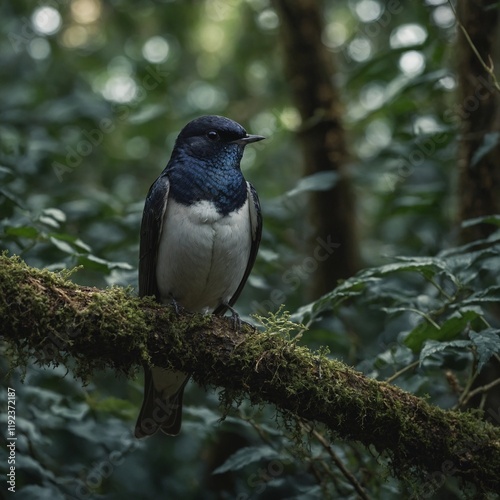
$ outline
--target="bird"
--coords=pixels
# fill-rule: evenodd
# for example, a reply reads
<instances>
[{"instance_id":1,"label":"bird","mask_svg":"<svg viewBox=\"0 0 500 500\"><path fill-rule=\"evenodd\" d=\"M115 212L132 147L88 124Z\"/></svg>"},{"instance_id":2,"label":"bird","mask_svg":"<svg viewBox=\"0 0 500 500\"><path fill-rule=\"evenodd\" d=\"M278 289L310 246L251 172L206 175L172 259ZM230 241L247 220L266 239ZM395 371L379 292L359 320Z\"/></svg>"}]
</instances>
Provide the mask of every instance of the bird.
<instances>
[{"instance_id":1,"label":"bird","mask_svg":"<svg viewBox=\"0 0 500 500\"><path fill-rule=\"evenodd\" d=\"M229 310L239 322L239 318L233 307L245 284L255 261L262 234L262 219L260 203L256 190L243 176L240 166L245 147L249 144L263 140L264 136L248 134L240 124L228 118L215 115L205 115L190 121L180 132L175 142L170 159L165 168L150 188L145 203L141 225L139 257L139 296L152 296L162 304L173 304L176 309L180 306L188 311L222 315ZM141 438L153 435L159 430L170 436L178 435L181 427L183 391L190 376L180 371L144 365L144 398L135 429L135 437Z\"/></svg>"}]
</instances>

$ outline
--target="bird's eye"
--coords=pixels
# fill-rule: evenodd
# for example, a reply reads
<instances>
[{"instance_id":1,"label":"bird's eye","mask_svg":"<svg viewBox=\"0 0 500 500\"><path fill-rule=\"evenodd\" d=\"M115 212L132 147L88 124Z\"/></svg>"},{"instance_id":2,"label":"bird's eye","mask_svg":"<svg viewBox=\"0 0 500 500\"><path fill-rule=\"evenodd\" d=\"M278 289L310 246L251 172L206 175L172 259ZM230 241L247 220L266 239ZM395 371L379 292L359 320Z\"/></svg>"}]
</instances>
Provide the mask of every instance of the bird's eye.
<instances>
[{"instance_id":1,"label":"bird's eye","mask_svg":"<svg viewBox=\"0 0 500 500\"><path fill-rule=\"evenodd\" d=\"M210 140L215 141L219 139L219 133L213 130L207 133L207 136Z\"/></svg>"}]
</instances>

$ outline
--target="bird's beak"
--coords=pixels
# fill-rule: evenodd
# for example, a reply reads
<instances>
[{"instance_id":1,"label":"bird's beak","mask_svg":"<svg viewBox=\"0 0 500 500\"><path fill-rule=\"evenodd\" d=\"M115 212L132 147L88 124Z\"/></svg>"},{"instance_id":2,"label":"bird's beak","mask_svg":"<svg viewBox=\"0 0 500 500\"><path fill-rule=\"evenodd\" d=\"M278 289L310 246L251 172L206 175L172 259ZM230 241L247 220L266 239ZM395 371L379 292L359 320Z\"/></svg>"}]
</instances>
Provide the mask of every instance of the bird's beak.
<instances>
[{"instance_id":1,"label":"bird's beak","mask_svg":"<svg viewBox=\"0 0 500 500\"><path fill-rule=\"evenodd\" d=\"M231 142L235 144L245 145L265 139L265 137L264 136L247 134L245 137L232 141Z\"/></svg>"}]
</instances>

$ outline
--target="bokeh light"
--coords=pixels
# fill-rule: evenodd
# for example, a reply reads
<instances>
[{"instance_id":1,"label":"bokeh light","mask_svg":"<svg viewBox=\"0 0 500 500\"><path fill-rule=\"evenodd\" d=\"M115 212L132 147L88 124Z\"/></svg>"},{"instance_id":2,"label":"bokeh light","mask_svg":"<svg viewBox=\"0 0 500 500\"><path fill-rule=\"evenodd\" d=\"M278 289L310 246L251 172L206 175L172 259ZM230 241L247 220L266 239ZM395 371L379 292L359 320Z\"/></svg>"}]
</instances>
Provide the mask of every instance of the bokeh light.
<instances>
[{"instance_id":1,"label":"bokeh light","mask_svg":"<svg viewBox=\"0 0 500 500\"><path fill-rule=\"evenodd\" d=\"M457 83L455 77L451 75L448 75L443 77L438 81L438 85L443 88L447 90L452 90L456 88Z\"/></svg>"},{"instance_id":2,"label":"bokeh light","mask_svg":"<svg viewBox=\"0 0 500 500\"><path fill-rule=\"evenodd\" d=\"M371 82L363 87L360 92L359 99L362 106L367 110L371 111L377 109L381 107L385 101L385 85L375 82Z\"/></svg>"},{"instance_id":3,"label":"bokeh light","mask_svg":"<svg viewBox=\"0 0 500 500\"><path fill-rule=\"evenodd\" d=\"M442 28L449 28L453 26L456 22L455 15L449 5L443 5L438 7L433 11L432 16L434 23L438 26Z\"/></svg>"},{"instance_id":4,"label":"bokeh light","mask_svg":"<svg viewBox=\"0 0 500 500\"><path fill-rule=\"evenodd\" d=\"M391 33L390 40L390 44L392 48L401 48L424 43L427 38L427 32L421 25L412 23L402 25L397 28Z\"/></svg>"},{"instance_id":5,"label":"bokeh light","mask_svg":"<svg viewBox=\"0 0 500 500\"><path fill-rule=\"evenodd\" d=\"M381 4L377 1L373 0L361 0L356 3L354 10L356 14L360 21L365 22L370 22L374 21L379 18L382 13L383 9Z\"/></svg>"},{"instance_id":6,"label":"bokeh light","mask_svg":"<svg viewBox=\"0 0 500 500\"><path fill-rule=\"evenodd\" d=\"M272 30L278 27L279 23L279 19L276 13L273 9L268 8L259 13L257 17L257 23L260 28L264 30Z\"/></svg>"},{"instance_id":7,"label":"bokeh light","mask_svg":"<svg viewBox=\"0 0 500 500\"><path fill-rule=\"evenodd\" d=\"M225 106L228 100L226 94L222 91L209 83L200 81L196 81L188 87L186 96L188 102L193 108L205 111L221 108Z\"/></svg>"},{"instance_id":8,"label":"bokeh light","mask_svg":"<svg viewBox=\"0 0 500 500\"><path fill-rule=\"evenodd\" d=\"M356 62L361 62L366 61L370 57L372 50L370 41L364 37L357 37L349 43L347 51L349 56Z\"/></svg>"},{"instance_id":9,"label":"bokeh light","mask_svg":"<svg viewBox=\"0 0 500 500\"><path fill-rule=\"evenodd\" d=\"M164 62L168 58L169 52L169 45L166 39L160 36L155 36L146 41L142 49L142 53L145 59L152 63L160 63Z\"/></svg>"},{"instance_id":10,"label":"bokeh light","mask_svg":"<svg viewBox=\"0 0 500 500\"><path fill-rule=\"evenodd\" d=\"M223 47L225 40L225 33L223 29L216 24L208 24L201 27L199 31L199 40L200 44L204 51L209 52L216 52L220 51Z\"/></svg>"},{"instance_id":11,"label":"bokeh light","mask_svg":"<svg viewBox=\"0 0 500 500\"><path fill-rule=\"evenodd\" d=\"M430 115L422 115L418 116L414 119L413 126L414 130L416 134L429 134L438 132L442 130L442 126L440 126L438 122L434 116Z\"/></svg>"},{"instance_id":12,"label":"bokeh light","mask_svg":"<svg viewBox=\"0 0 500 500\"><path fill-rule=\"evenodd\" d=\"M51 51L50 44L45 38L37 37L30 41L28 47L28 51L31 57L35 59L41 60L46 58L50 55Z\"/></svg>"},{"instance_id":13,"label":"bokeh light","mask_svg":"<svg viewBox=\"0 0 500 500\"><path fill-rule=\"evenodd\" d=\"M33 13L31 19L34 30L40 34L45 35L51 35L59 31L62 24L62 20L61 16L57 10L52 7L47 6L43 6L36 9Z\"/></svg>"},{"instance_id":14,"label":"bokeh light","mask_svg":"<svg viewBox=\"0 0 500 500\"><path fill-rule=\"evenodd\" d=\"M415 76L421 73L425 68L425 59L421 52L415 51L407 51L400 56L399 63L399 67L403 73L407 76Z\"/></svg>"},{"instance_id":15,"label":"bokeh light","mask_svg":"<svg viewBox=\"0 0 500 500\"><path fill-rule=\"evenodd\" d=\"M380 118L371 121L366 127L364 133L365 137L365 141L362 141L359 145L359 156L364 158L375 155L377 153L382 149L389 145L392 139L392 133L391 128L385 119Z\"/></svg>"},{"instance_id":16,"label":"bokeh light","mask_svg":"<svg viewBox=\"0 0 500 500\"><path fill-rule=\"evenodd\" d=\"M108 78L102 90L102 94L107 100L122 103L126 103L132 101L136 96L137 90L137 86L133 78L127 75L114 75Z\"/></svg>"},{"instance_id":17,"label":"bokeh light","mask_svg":"<svg viewBox=\"0 0 500 500\"><path fill-rule=\"evenodd\" d=\"M83 46L87 43L89 35L87 29L82 26L78 25L72 25L65 30L62 36L62 42L66 47L71 48L77 48Z\"/></svg>"},{"instance_id":18,"label":"bokeh light","mask_svg":"<svg viewBox=\"0 0 500 500\"><path fill-rule=\"evenodd\" d=\"M73 0L71 4L71 10L73 18L77 23L84 24L89 24L94 22L100 17L101 13L101 4L99 0Z\"/></svg>"},{"instance_id":19,"label":"bokeh light","mask_svg":"<svg viewBox=\"0 0 500 500\"><path fill-rule=\"evenodd\" d=\"M285 129L290 130L294 130L298 129L302 122L300 115L297 109L293 107L285 107L281 112L279 116L280 123Z\"/></svg>"},{"instance_id":20,"label":"bokeh light","mask_svg":"<svg viewBox=\"0 0 500 500\"><path fill-rule=\"evenodd\" d=\"M348 31L346 27L342 23L333 21L327 24L324 30L323 37L323 42L326 46L330 48L335 49L341 46L346 42L348 35Z\"/></svg>"}]
</instances>

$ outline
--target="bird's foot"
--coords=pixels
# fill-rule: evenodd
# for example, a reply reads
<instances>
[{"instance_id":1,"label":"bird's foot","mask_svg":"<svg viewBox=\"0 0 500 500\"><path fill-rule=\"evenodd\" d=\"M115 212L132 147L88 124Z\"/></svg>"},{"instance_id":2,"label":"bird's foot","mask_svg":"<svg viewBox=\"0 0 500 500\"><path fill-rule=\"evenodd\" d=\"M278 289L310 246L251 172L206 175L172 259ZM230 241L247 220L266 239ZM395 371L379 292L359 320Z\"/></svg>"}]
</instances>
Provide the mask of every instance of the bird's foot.
<instances>
[{"instance_id":1,"label":"bird's foot","mask_svg":"<svg viewBox=\"0 0 500 500\"><path fill-rule=\"evenodd\" d=\"M172 305L177 316L181 315L180 314L180 306L178 302L176 301L174 297L171 297L171 305Z\"/></svg>"},{"instance_id":2,"label":"bird's foot","mask_svg":"<svg viewBox=\"0 0 500 500\"><path fill-rule=\"evenodd\" d=\"M232 324L234 330L236 331L240 331L241 329L242 321L239 315L236 310L232 307L230 305L226 304L226 306L229 310L231 312Z\"/></svg>"}]
</instances>

